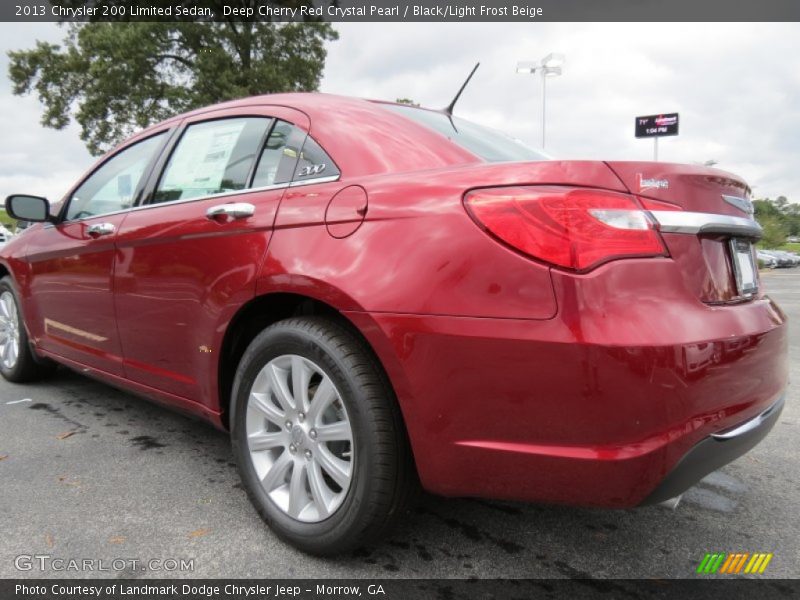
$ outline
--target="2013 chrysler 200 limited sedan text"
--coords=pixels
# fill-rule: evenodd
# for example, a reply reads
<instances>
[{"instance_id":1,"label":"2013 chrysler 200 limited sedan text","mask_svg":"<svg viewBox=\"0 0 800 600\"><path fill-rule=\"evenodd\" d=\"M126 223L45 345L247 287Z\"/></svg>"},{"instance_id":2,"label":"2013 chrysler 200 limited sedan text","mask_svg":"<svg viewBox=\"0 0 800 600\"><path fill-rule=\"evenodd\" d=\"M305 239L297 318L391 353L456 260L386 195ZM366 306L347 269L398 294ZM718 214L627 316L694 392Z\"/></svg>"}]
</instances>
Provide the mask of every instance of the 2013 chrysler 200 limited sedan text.
<instances>
[{"instance_id":1,"label":"2013 chrysler 200 limited sedan text","mask_svg":"<svg viewBox=\"0 0 800 600\"><path fill-rule=\"evenodd\" d=\"M437 494L618 507L657 503L675 498L702 477L745 452L766 435L780 413L787 376L787 318L761 290L752 247L762 231L752 218L748 185L733 175L704 167L655 163L550 160L510 138L440 111L318 94L289 94L250 98L191 112L141 132L102 159L55 208L42 198L11 195L5 206L14 217L36 223L1 250L0 369L9 381L26 381L47 374L57 362L206 419L231 432L234 453L250 499L275 532L301 549L319 554L339 552L375 539L401 512L417 485Z\"/></svg>"}]
</instances>

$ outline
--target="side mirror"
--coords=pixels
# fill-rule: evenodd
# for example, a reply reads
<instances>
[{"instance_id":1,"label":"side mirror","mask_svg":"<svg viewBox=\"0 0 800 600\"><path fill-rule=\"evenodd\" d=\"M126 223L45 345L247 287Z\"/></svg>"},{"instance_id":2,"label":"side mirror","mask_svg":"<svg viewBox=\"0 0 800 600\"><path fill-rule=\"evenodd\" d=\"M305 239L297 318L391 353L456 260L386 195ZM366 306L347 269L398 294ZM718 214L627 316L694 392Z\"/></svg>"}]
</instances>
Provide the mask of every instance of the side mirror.
<instances>
[{"instance_id":1,"label":"side mirror","mask_svg":"<svg viewBox=\"0 0 800 600\"><path fill-rule=\"evenodd\" d=\"M51 221L49 201L45 198L27 195L11 195L6 198L5 205L6 212L13 218L18 220L32 222L47 222Z\"/></svg>"}]
</instances>

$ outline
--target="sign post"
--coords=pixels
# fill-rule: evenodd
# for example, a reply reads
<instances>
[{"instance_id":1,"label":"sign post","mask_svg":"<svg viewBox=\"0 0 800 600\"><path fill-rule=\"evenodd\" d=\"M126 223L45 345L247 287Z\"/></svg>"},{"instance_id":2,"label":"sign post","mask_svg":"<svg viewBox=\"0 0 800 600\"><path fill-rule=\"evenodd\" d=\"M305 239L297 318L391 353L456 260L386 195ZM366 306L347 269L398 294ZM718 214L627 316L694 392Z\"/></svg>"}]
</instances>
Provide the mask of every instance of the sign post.
<instances>
[{"instance_id":1,"label":"sign post","mask_svg":"<svg viewBox=\"0 0 800 600\"><path fill-rule=\"evenodd\" d=\"M635 138L648 138L652 137L654 140L654 161L658 161L658 141L659 137L679 135L679 117L678 113L667 113L658 115L640 116L635 118Z\"/></svg>"}]
</instances>

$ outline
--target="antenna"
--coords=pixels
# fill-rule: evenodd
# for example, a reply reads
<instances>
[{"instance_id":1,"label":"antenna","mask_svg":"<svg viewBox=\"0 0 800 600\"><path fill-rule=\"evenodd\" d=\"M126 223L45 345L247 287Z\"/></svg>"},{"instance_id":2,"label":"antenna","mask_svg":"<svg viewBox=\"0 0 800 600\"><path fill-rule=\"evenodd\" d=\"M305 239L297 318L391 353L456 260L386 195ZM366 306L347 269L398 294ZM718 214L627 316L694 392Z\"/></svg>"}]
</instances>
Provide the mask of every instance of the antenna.
<instances>
[{"instance_id":1,"label":"antenna","mask_svg":"<svg viewBox=\"0 0 800 600\"><path fill-rule=\"evenodd\" d=\"M478 62L474 67L451 102L443 111L443 112L449 116L453 115L453 110L462 93L471 79L478 67L479 67L480 63Z\"/></svg>"}]
</instances>

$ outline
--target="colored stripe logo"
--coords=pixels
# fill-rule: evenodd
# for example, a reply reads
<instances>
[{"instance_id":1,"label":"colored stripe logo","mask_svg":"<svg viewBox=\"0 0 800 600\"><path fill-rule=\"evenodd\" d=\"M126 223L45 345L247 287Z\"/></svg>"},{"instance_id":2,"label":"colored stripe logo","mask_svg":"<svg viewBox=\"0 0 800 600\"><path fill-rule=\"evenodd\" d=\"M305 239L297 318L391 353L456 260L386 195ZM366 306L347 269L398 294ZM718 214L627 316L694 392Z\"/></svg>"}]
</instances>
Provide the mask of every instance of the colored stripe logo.
<instances>
[{"instance_id":1,"label":"colored stripe logo","mask_svg":"<svg viewBox=\"0 0 800 600\"><path fill-rule=\"evenodd\" d=\"M763 574L773 557L773 553L706 553L703 559L697 567L696 573L701 574Z\"/></svg>"}]
</instances>

